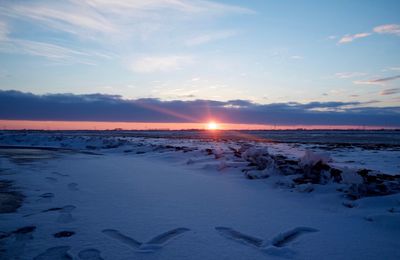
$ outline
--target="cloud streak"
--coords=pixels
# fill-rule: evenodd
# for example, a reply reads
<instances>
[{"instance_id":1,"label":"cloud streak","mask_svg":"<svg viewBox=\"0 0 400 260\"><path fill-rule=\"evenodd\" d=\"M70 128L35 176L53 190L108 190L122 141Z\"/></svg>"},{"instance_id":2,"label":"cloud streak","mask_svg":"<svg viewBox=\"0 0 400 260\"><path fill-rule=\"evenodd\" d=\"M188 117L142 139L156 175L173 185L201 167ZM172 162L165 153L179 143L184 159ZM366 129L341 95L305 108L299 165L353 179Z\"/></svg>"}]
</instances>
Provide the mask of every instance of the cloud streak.
<instances>
[{"instance_id":1,"label":"cloud streak","mask_svg":"<svg viewBox=\"0 0 400 260\"><path fill-rule=\"evenodd\" d=\"M212 117L221 122L229 123L256 124L303 125L362 125L385 126L400 126L400 107L367 107L365 103L355 102L314 102L303 104L294 102L284 103L262 104L253 103L245 100L234 100L225 102L209 100L179 101L162 101L158 99L122 99L121 96L97 94L83 95L64 94L38 95L16 91L0 91L0 119L11 120L50 120L73 121L146 122L206 122Z\"/></svg>"},{"instance_id":2,"label":"cloud streak","mask_svg":"<svg viewBox=\"0 0 400 260\"><path fill-rule=\"evenodd\" d=\"M210 1L188 0L149 0L145 1L131 0L117 0L113 1L95 0L84 0L80 1L68 0L70 1L28 2L10 2L5 4L0 10L0 14L10 17L41 23L47 27L57 31L61 31L85 38L96 39L100 35L104 36L117 35L121 36L129 32L134 32L139 33L142 26L148 29L149 24L163 25L166 20L170 21L179 17L214 16L218 16L232 14L250 14L255 13L253 10L235 5L218 3Z\"/></svg>"},{"instance_id":3,"label":"cloud streak","mask_svg":"<svg viewBox=\"0 0 400 260\"><path fill-rule=\"evenodd\" d=\"M205 19L209 20L229 15L247 15L255 13L253 10L233 4L226 4L213 1L189 0L117 0L113 1L103 0L83 0L49 1L44 0L40 1L10 1L0 4L0 16L4 21L0 21L0 52L29 55L43 57L52 61L89 64L98 64L94 60L98 58L105 58L136 54L142 43L149 45L155 42L170 41L176 43L178 39L171 39L171 31L182 28L182 22L201 22ZM162 57L162 58L138 61L147 64L127 64L137 71L167 71L171 68L177 68L188 59L184 57L169 57ZM193 46L227 38L236 34L235 30L222 30L198 35L186 41L177 36L182 46ZM33 38L18 32L26 26L38 32L38 37ZM52 34L51 38L41 36L46 34ZM110 54L110 49L120 54ZM54 38L58 38L62 40L55 43ZM197 32L191 32L194 36ZM92 51L97 48L97 52Z\"/></svg>"},{"instance_id":4,"label":"cloud streak","mask_svg":"<svg viewBox=\"0 0 400 260\"><path fill-rule=\"evenodd\" d=\"M340 79L345 79L357 77L364 76L368 74L361 72L339 72L335 74L335 78L336 77Z\"/></svg>"},{"instance_id":5,"label":"cloud streak","mask_svg":"<svg viewBox=\"0 0 400 260\"><path fill-rule=\"evenodd\" d=\"M162 9L167 9L179 11L185 13L195 14L196 13L214 13L225 14L229 13L250 14L255 13L255 11L250 9L234 5L218 3L213 1L193 0L150 0L146 1L136 0L116 0L112 1L96 0L84 0L83 2L94 8L99 10L106 9L112 12L118 13L123 12L140 12L157 10Z\"/></svg>"},{"instance_id":6,"label":"cloud streak","mask_svg":"<svg viewBox=\"0 0 400 260\"><path fill-rule=\"evenodd\" d=\"M399 94L400 92L400 88L394 88L390 89L386 89L380 92L380 95L390 95Z\"/></svg>"},{"instance_id":7,"label":"cloud streak","mask_svg":"<svg viewBox=\"0 0 400 260\"><path fill-rule=\"evenodd\" d=\"M37 4L19 5L13 5L9 6L8 12L23 19L27 19L36 21L46 25L51 28L74 34L80 34L84 32L91 32L91 31L108 33L117 31L112 22L107 19L103 16L95 11L81 4L75 5L74 4L65 2L64 6L60 4L46 5Z\"/></svg>"},{"instance_id":8,"label":"cloud streak","mask_svg":"<svg viewBox=\"0 0 400 260\"><path fill-rule=\"evenodd\" d=\"M9 36L10 31L7 24L4 22L0 21L0 52L8 53L21 54L25 54L33 56L37 56L46 58L50 60L74 63L80 63L85 64L92 65L96 62L94 60L98 58L104 59L108 59L112 58L109 55L90 51L82 51L70 48L55 44L37 41L13 38Z\"/></svg>"},{"instance_id":9,"label":"cloud streak","mask_svg":"<svg viewBox=\"0 0 400 260\"><path fill-rule=\"evenodd\" d=\"M367 32L352 34L348 34L342 37L338 42L338 44L346 44L352 42L357 39L364 38L368 37L374 34L390 34L400 36L400 25L398 24L386 24L378 26L377 26L373 28L371 32Z\"/></svg>"},{"instance_id":10,"label":"cloud streak","mask_svg":"<svg viewBox=\"0 0 400 260\"><path fill-rule=\"evenodd\" d=\"M8 38L8 34L9 32L7 24L3 21L0 20L0 41L3 41L7 39Z\"/></svg>"},{"instance_id":11,"label":"cloud streak","mask_svg":"<svg viewBox=\"0 0 400 260\"><path fill-rule=\"evenodd\" d=\"M363 38L367 37L371 35L371 33L358 33L356 34L351 35L349 34L344 36L337 42L340 44L350 43L351 42L357 39Z\"/></svg>"},{"instance_id":12,"label":"cloud streak","mask_svg":"<svg viewBox=\"0 0 400 260\"><path fill-rule=\"evenodd\" d=\"M399 36L400 36L400 25L396 24L388 24L384 25L378 26L373 29L374 32L380 34L393 34Z\"/></svg>"},{"instance_id":13,"label":"cloud streak","mask_svg":"<svg viewBox=\"0 0 400 260\"><path fill-rule=\"evenodd\" d=\"M379 78L367 80L363 80L353 81L354 84L358 84L373 85L384 85L386 82L395 80L400 78L400 75L394 75L396 76L385 77L383 78Z\"/></svg>"}]
</instances>

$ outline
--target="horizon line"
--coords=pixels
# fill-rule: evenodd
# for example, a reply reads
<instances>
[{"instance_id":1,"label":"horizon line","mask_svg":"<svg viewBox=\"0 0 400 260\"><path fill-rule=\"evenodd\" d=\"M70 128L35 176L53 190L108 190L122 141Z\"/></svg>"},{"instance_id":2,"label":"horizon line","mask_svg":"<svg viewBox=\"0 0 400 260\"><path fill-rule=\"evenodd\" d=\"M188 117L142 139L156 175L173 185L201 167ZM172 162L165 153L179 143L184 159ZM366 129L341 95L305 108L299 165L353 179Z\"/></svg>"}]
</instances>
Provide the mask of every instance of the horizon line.
<instances>
[{"instance_id":1,"label":"horizon line","mask_svg":"<svg viewBox=\"0 0 400 260\"><path fill-rule=\"evenodd\" d=\"M118 122L96 121L52 121L42 120L38 121L34 120L0 120L0 130L27 130L62 131L74 130L79 131L133 131L168 131L191 130L229 131L242 130L257 130L261 131L282 130L400 130L400 127L392 126L355 125L320 125L316 124L312 125L279 125L275 124L271 125L267 124L248 124L226 123L218 122L218 129L214 130L207 129L207 123L178 123L172 122L168 123L150 122Z\"/></svg>"}]
</instances>

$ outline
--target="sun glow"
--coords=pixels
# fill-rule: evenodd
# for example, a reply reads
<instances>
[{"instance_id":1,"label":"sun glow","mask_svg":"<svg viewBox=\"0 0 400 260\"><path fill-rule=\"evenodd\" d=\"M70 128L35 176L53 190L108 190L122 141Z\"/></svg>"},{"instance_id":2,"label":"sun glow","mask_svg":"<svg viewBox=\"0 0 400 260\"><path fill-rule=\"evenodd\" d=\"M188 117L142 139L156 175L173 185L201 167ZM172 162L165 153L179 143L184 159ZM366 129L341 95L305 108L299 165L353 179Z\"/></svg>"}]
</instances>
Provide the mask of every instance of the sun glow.
<instances>
[{"instance_id":1,"label":"sun glow","mask_svg":"<svg viewBox=\"0 0 400 260\"><path fill-rule=\"evenodd\" d=\"M219 129L219 127L217 123L212 121L211 121L207 123L207 129L210 130L215 130Z\"/></svg>"}]
</instances>

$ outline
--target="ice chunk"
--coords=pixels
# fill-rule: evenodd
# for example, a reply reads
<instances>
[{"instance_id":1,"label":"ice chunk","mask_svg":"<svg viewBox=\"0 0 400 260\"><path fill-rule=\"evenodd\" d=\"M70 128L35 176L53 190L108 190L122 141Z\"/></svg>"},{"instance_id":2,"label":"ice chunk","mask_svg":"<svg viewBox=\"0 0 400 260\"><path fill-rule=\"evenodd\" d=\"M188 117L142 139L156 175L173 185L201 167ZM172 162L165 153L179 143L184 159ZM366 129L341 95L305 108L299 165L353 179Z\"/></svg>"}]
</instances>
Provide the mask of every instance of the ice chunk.
<instances>
[{"instance_id":1,"label":"ice chunk","mask_svg":"<svg viewBox=\"0 0 400 260\"><path fill-rule=\"evenodd\" d=\"M242 159L249 161L255 160L254 159L264 155L268 155L268 151L267 148L262 149L253 147L251 147L242 153Z\"/></svg>"},{"instance_id":2,"label":"ice chunk","mask_svg":"<svg viewBox=\"0 0 400 260\"><path fill-rule=\"evenodd\" d=\"M362 184L363 182L363 178L354 170L350 170L352 169L345 168L343 171L342 175L341 173L342 179L342 183L349 184Z\"/></svg>"},{"instance_id":3,"label":"ice chunk","mask_svg":"<svg viewBox=\"0 0 400 260\"><path fill-rule=\"evenodd\" d=\"M328 153L318 153L308 150L306 150L304 155L300 160L300 164L304 166L309 165L307 166L311 166L315 165L320 162L321 163L326 164L331 161L331 159Z\"/></svg>"}]
</instances>

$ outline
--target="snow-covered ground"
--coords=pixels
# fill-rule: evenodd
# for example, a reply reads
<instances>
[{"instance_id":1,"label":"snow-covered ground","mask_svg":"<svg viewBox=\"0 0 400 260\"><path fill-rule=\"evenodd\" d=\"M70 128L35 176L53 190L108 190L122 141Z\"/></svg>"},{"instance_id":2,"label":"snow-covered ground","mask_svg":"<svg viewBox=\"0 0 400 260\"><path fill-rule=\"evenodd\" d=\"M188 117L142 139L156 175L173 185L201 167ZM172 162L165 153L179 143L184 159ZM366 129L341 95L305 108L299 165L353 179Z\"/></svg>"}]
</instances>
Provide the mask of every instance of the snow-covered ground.
<instances>
[{"instance_id":1,"label":"snow-covered ground","mask_svg":"<svg viewBox=\"0 0 400 260\"><path fill-rule=\"evenodd\" d=\"M193 139L66 135L59 136L39 133L14 133L1 136L0 143L0 187L3 180L13 181L14 189L26 195L23 204L16 212L0 214L0 259L278 259L282 258L301 259L400 259L400 198L398 177L400 160L397 149L338 148L329 151L314 145L227 140L213 141ZM22 149L13 149L4 146L20 146ZM25 147L41 147L31 149Z\"/></svg>"}]
</instances>

